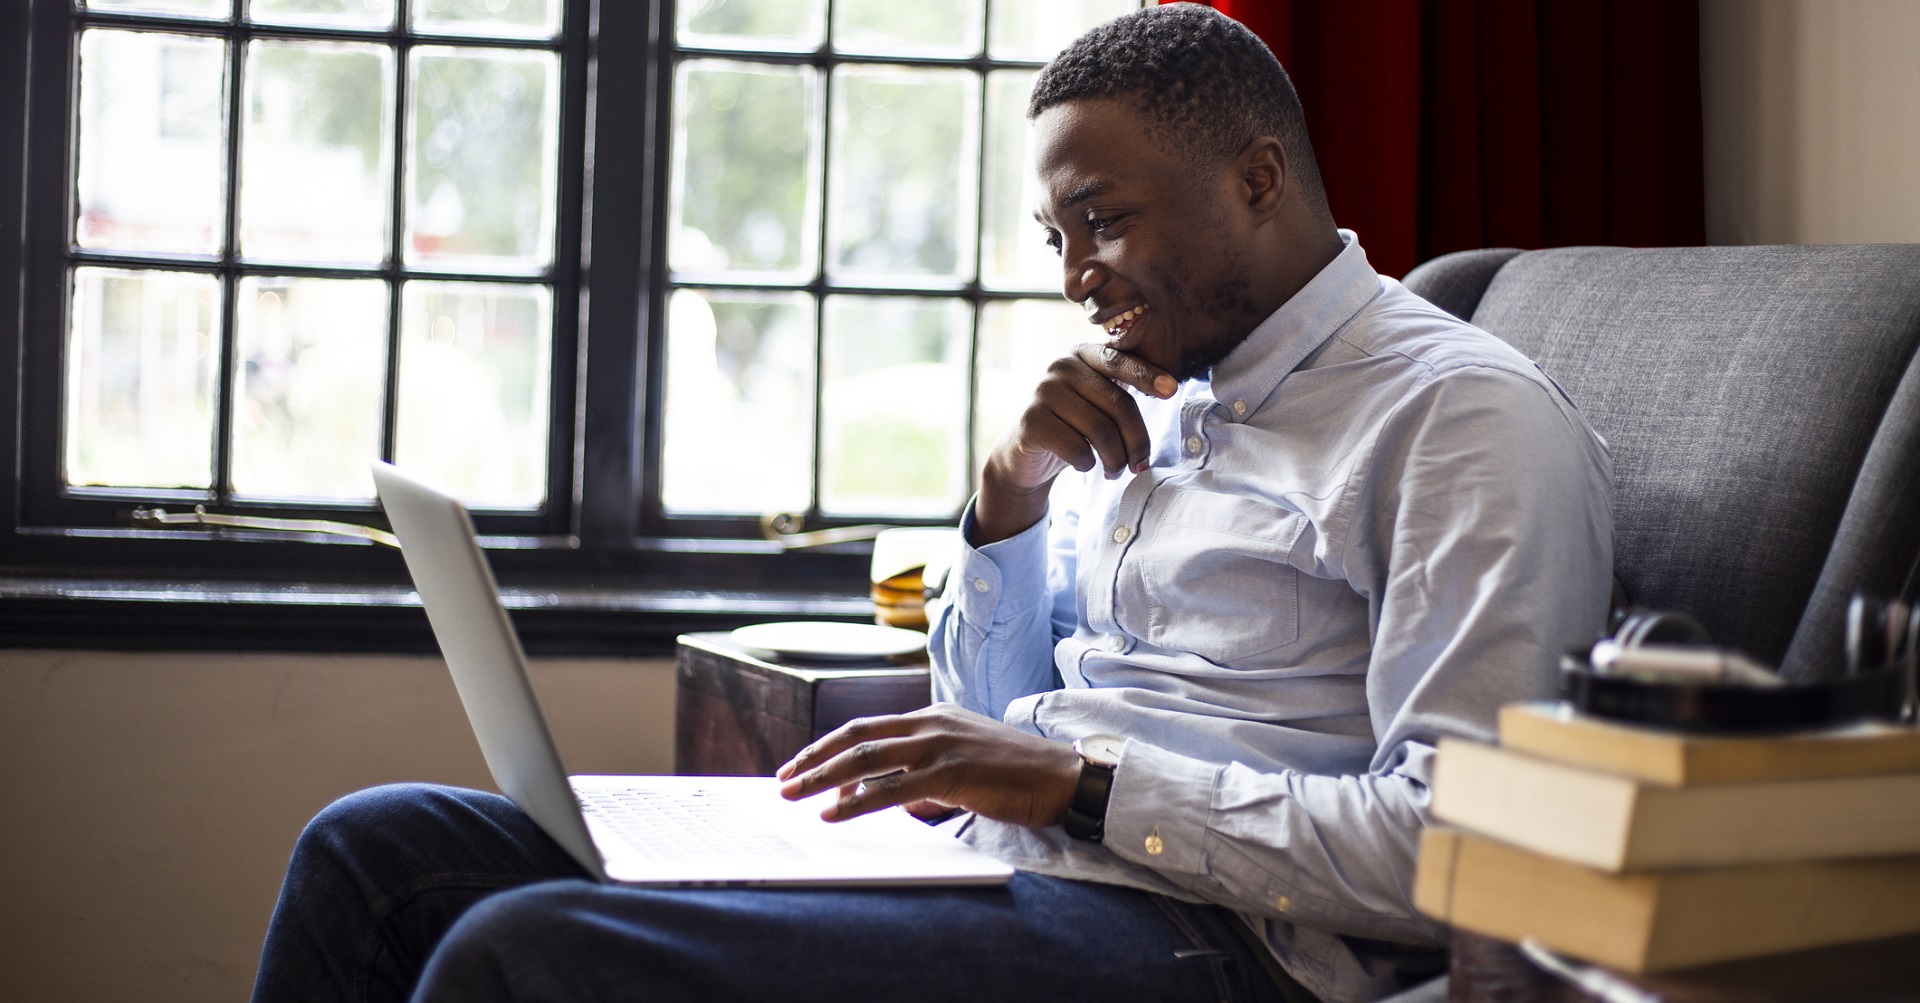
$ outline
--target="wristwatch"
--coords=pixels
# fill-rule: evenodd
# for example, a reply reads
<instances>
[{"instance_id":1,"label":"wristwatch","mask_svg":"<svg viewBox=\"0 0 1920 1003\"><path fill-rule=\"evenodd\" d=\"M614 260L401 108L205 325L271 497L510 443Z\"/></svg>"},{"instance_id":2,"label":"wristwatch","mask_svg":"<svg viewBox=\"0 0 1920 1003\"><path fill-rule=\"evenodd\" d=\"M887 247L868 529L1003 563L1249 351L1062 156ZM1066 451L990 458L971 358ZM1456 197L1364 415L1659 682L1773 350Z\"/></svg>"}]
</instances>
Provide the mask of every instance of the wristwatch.
<instances>
[{"instance_id":1,"label":"wristwatch","mask_svg":"<svg viewBox=\"0 0 1920 1003\"><path fill-rule=\"evenodd\" d=\"M1094 735L1075 740L1072 747L1082 760L1082 769L1064 821L1064 829L1071 838L1100 843L1104 835L1104 826L1114 775L1120 761L1126 739L1108 735Z\"/></svg>"}]
</instances>

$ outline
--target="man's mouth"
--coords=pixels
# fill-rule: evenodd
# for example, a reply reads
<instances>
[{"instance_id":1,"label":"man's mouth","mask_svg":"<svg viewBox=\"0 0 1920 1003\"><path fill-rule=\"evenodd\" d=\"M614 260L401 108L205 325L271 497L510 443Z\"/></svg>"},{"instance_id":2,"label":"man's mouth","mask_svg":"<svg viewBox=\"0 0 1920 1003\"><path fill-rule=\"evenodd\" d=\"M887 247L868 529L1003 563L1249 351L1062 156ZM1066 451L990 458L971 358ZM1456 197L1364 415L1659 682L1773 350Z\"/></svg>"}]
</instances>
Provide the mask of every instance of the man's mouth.
<instances>
[{"instance_id":1,"label":"man's mouth","mask_svg":"<svg viewBox=\"0 0 1920 1003\"><path fill-rule=\"evenodd\" d=\"M1123 338L1137 321L1148 309L1147 304L1141 303L1100 323L1110 341L1117 341Z\"/></svg>"}]
</instances>

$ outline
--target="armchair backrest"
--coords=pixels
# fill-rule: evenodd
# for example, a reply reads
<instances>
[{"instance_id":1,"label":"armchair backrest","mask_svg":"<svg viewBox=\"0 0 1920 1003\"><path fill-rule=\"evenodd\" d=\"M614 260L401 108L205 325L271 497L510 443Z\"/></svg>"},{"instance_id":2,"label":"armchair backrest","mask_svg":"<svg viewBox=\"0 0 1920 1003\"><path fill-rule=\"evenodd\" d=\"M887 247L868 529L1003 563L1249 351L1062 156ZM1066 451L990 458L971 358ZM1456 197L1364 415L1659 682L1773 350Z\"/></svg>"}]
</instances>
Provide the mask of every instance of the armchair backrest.
<instances>
[{"instance_id":1,"label":"armchair backrest","mask_svg":"<svg viewBox=\"0 0 1920 1003\"><path fill-rule=\"evenodd\" d=\"M1692 612L1721 640L1778 665L1790 680L1829 679L1843 671L1845 604L1855 588L1886 595L1896 591L1920 543L1920 245L1474 250L1435 259L1409 273L1405 285L1532 356L1566 391L1611 446L1614 461L1616 576L1636 604Z\"/></svg>"}]
</instances>

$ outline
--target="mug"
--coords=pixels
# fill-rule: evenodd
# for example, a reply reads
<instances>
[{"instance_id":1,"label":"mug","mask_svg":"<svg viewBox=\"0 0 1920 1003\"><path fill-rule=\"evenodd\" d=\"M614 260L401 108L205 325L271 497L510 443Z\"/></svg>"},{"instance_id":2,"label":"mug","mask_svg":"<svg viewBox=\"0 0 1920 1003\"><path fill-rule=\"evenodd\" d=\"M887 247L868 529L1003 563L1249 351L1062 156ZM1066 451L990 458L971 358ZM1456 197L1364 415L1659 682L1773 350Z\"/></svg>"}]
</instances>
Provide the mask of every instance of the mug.
<instances>
[{"instance_id":1,"label":"mug","mask_svg":"<svg viewBox=\"0 0 1920 1003\"><path fill-rule=\"evenodd\" d=\"M881 625L920 630L928 630L927 583L934 582L936 590L952 564L959 545L958 529L949 527L886 528L874 537L870 581L870 588L875 607L875 622Z\"/></svg>"}]
</instances>

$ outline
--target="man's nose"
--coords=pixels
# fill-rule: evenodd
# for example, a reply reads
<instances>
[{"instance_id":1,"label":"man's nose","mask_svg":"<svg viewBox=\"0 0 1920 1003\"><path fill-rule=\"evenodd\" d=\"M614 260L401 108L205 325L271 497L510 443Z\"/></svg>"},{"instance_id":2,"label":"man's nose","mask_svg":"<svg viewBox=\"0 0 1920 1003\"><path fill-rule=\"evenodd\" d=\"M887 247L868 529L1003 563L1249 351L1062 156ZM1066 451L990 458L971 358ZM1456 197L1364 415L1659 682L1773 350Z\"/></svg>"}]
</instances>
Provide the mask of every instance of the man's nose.
<instances>
[{"instance_id":1,"label":"man's nose","mask_svg":"<svg viewBox=\"0 0 1920 1003\"><path fill-rule=\"evenodd\" d=\"M1107 276L1106 269L1087 255L1079 252L1070 244L1063 249L1063 293L1066 299L1076 303L1085 303L1103 284Z\"/></svg>"}]
</instances>

